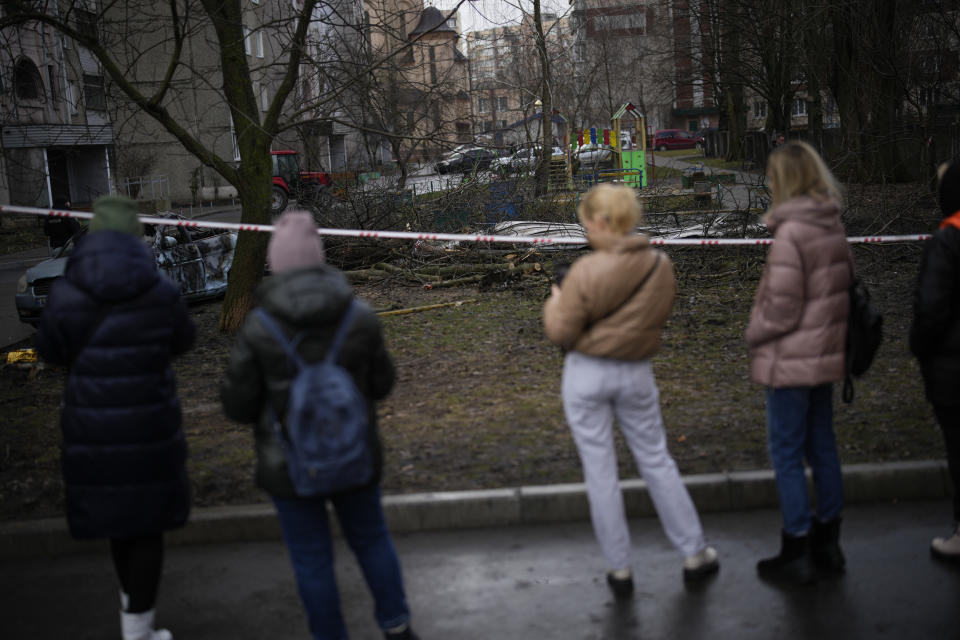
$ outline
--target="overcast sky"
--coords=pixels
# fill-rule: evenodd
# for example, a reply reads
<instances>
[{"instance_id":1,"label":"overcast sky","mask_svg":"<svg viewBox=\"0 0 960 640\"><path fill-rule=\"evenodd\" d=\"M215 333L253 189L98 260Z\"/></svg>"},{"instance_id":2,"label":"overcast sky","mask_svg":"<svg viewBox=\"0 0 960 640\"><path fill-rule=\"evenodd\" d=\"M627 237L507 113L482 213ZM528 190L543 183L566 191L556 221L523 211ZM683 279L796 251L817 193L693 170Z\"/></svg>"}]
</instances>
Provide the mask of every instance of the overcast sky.
<instances>
[{"instance_id":1,"label":"overcast sky","mask_svg":"<svg viewBox=\"0 0 960 640\"><path fill-rule=\"evenodd\" d=\"M468 0L459 7L459 14L462 33L490 28L507 24L515 24L519 22L522 10L532 14L533 8L532 0ZM562 15L569 7L568 0L541 0L541 11L546 12L552 12ZM457 5L457 0L427 0L426 5L448 11Z\"/></svg>"}]
</instances>

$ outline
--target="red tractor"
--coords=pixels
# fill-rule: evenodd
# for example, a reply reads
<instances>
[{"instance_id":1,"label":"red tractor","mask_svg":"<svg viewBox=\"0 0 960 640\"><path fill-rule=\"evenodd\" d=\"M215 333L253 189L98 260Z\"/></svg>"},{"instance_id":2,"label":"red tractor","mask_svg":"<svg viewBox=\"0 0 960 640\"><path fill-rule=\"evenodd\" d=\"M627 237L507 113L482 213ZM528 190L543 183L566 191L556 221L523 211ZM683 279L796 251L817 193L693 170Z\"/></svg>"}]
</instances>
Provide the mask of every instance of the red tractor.
<instances>
[{"instance_id":1,"label":"red tractor","mask_svg":"<svg viewBox=\"0 0 960 640\"><path fill-rule=\"evenodd\" d=\"M271 202L271 213L275 216L283 211L290 200L316 203L325 199L332 182L330 174L325 172L301 171L297 151L291 150L271 151L273 168L273 188Z\"/></svg>"}]
</instances>

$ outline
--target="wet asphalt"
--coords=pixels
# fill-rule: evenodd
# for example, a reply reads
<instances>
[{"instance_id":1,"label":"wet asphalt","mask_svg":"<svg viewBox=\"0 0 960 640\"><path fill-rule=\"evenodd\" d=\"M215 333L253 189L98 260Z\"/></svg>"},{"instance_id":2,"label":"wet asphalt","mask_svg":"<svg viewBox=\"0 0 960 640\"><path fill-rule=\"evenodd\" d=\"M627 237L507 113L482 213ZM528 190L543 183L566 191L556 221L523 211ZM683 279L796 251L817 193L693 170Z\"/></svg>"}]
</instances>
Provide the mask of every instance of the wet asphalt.
<instances>
[{"instance_id":1,"label":"wet asphalt","mask_svg":"<svg viewBox=\"0 0 960 640\"><path fill-rule=\"evenodd\" d=\"M848 561L847 575L809 587L780 588L760 581L755 575L755 560L777 550L780 514L771 510L704 514L703 521L710 542L719 549L722 566L718 576L690 589L681 580L681 559L669 545L656 519L631 520L637 588L631 600L616 602L603 580L604 566L588 523L426 532L396 535L415 627L423 639L699 639L960 638L960 566L946 565L929 557L928 540L948 530L950 506L943 500L854 506L846 510L842 542ZM168 548L157 619L179 640L309 638L284 546L278 541ZM116 585L107 553L95 553L6 561L0 569L0 638L7 640L119 639ZM345 617L354 639L379 639L372 617L372 603L349 551L337 541L338 575Z\"/></svg>"}]
</instances>

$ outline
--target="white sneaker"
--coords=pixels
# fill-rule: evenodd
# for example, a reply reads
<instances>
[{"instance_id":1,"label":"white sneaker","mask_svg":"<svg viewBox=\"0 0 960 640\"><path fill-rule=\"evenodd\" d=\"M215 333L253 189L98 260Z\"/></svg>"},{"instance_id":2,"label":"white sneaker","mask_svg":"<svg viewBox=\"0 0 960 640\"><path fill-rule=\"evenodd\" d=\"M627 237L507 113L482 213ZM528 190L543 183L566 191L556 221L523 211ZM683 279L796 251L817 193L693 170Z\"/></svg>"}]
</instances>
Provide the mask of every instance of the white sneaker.
<instances>
[{"instance_id":1,"label":"white sneaker","mask_svg":"<svg viewBox=\"0 0 960 640\"><path fill-rule=\"evenodd\" d=\"M949 561L960 562L960 522L955 527L952 535L948 537L937 537L931 543L931 553L938 558Z\"/></svg>"},{"instance_id":2,"label":"white sneaker","mask_svg":"<svg viewBox=\"0 0 960 640\"><path fill-rule=\"evenodd\" d=\"M683 569L684 582L691 582L700 580L718 571L719 567L718 556L716 550L712 547L707 546L697 554L685 558Z\"/></svg>"},{"instance_id":3,"label":"white sneaker","mask_svg":"<svg viewBox=\"0 0 960 640\"><path fill-rule=\"evenodd\" d=\"M166 629L154 630L153 626L155 614L155 609L140 613L133 613L121 612L121 624L123 640L173 640L172 634Z\"/></svg>"}]
</instances>

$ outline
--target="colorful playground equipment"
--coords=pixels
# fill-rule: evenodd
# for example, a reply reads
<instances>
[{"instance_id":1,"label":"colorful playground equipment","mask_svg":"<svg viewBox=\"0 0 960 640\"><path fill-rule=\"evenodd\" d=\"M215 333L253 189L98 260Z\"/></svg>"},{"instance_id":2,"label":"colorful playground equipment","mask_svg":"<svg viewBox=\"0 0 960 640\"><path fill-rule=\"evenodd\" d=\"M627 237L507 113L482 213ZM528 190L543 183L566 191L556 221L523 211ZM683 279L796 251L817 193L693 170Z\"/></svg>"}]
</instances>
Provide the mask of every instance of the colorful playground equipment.
<instances>
[{"instance_id":1,"label":"colorful playground equipment","mask_svg":"<svg viewBox=\"0 0 960 640\"><path fill-rule=\"evenodd\" d=\"M596 145L601 144L610 149L612 154L612 168L578 175L577 179L588 186L599 182L618 181L638 189L649 185L645 161L646 139L645 118L630 101L623 104L611 118L612 128L608 129L593 128L578 130L576 138L578 147L588 144ZM622 127L622 119L627 116L632 117L637 139L634 143L629 136L625 136Z\"/></svg>"}]
</instances>

